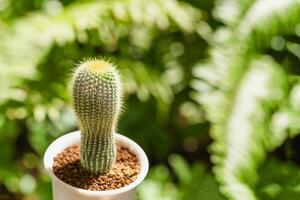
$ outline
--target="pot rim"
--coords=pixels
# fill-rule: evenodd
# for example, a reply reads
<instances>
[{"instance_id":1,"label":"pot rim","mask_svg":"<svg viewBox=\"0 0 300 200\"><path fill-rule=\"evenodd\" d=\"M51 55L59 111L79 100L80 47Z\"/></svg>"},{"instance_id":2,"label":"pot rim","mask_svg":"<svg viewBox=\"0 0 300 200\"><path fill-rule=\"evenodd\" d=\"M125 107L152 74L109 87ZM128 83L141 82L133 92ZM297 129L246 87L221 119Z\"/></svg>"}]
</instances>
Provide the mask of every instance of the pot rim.
<instances>
[{"instance_id":1,"label":"pot rim","mask_svg":"<svg viewBox=\"0 0 300 200\"><path fill-rule=\"evenodd\" d=\"M134 188L142 182L146 176L148 172L149 166L148 158L143 150L139 145L129 138L123 135L115 133L115 137L116 141L128 147L137 157L139 161L140 165L140 172L136 180L131 183L130 184L118 189L103 191L95 191L78 188L70 185L64 182L57 177L53 172L53 159L59 152L55 151L55 147L64 146L63 150L68 146L80 142L80 137L81 131L75 131L61 136L52 142L48 147L44 155L44 159L43 159L45 170L46 168L47 173L51 178L52 182L56 181L69 189L80 193L86 195L91 196L95 196L114 195L123 193L128 191ZM73 140L75 142L65 142ZM64 143L68 143L67 145Z\"/></svg>"}]
</instances>

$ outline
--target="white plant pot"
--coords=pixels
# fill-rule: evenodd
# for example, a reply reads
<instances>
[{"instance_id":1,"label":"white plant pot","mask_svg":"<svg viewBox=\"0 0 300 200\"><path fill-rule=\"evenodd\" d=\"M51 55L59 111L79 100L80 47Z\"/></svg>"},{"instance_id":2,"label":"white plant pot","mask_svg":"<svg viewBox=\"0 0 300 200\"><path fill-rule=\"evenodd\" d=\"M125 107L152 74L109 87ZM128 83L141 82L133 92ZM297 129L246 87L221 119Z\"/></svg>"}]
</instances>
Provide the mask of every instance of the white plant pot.
<instances>
[{"instance_id":1,"label":"white plant pot","mask_svg":"<svg viewBox=\"0 0 300 200\"><path fill-rule=\"evenodd\" d=\"M44 155L44 166L52 181L53 197L54 200L131 200L135 199L136 193L135 187L140 184L143 180L148 172L149 164L146 154L140 146L130 139L124 136L119 134L115 134L115 138L118 143L122 144L130 149L130 151L136 155L139 161L140 165L140 172L136 180L130 184L124 187L118 189L107 191L93 191L77 188L70 185L57 178L53 172L53 167L54 157L59 153L69 146L80 143L80 131L75 131L62 136L56 139L47 149Z\"/></svg>"}]
</instances>

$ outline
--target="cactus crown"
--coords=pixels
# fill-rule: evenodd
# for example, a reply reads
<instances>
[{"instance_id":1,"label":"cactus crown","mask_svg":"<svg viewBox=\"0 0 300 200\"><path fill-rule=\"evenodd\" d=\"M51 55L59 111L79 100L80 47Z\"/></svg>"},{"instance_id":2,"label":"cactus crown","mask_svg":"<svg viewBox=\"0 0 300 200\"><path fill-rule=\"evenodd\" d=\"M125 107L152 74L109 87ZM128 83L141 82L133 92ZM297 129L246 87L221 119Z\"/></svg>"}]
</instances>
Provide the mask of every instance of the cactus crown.
<instances>
[{"instance_id":1,"label":"cactus crown","mask_svg":"<svg viewBox=\"0 0 300 200\"><path fill-rule=\"evenodd\" d=\"M112 166L115 159L116 153L114 137L117 122L121 107L121 84L118 72L113 64L103 60L89 60L79 65L74 74L72 89L75 112L79 122L81 132L80 157L82 165L86 170L92 174L100 174L109 170Z\"/></svg>"}]
</instances>

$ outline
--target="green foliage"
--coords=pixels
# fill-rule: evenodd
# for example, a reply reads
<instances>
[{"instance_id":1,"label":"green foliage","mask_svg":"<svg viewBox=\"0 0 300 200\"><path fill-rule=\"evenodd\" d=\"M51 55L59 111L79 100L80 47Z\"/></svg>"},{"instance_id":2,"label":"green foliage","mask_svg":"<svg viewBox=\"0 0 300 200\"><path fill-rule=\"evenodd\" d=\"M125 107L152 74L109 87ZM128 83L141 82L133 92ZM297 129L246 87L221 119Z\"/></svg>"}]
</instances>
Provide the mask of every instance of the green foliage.
<instances>
[{"instance_id":1,"label":"green foliage","mask_svg":"<svg viewBox=\"0 0 300 200\"><path fill-rule=\"evenodd\" d=\"M151 165L150 174L139 189L139 199L285 199L290 200L299 198L299 161L297 145L290 148L289 141L299 141L300 123L300 81L299 77L300 41L300 8L298 0L277 1L273 0L217 0L213 1L201 0L128 0L98 1L74 0L41 0L27 1L0 0L0 161L0 198L19 199L51 199L50 181L43 171L40 164L43 153L51 141L63 134L77 129L75 115L71 107L67 86L74 64L86 57L105 56L118 66L124 86L124 111L117 131L128 136L141 145L148 155Z\"/></svg>"},{"instance_id":2,"label":"green foliage","mask_svg":"<svg viewBox=\"0 0 300 200\"><path fill-rule=\"evenodd\" d=\"M0 7L0 117L0 145L2 150L0 154L0 183L0 195L8 195L9 199L27 198L32 199L51 199L51 188L49 179L44 172L40 163L44 152L51 141L63 134L78 129L74 113L71 107L70 98L67 87L74 63L87 57L103 56L109 59L118 66L124 85L124 98L127 102L124 106L123 116L117 131L135 140L144 148L152 162L156 163L165 161L170 152L187 148L186 141L191 141L195 144L192 150L197 151L199 136L207 142L209 138L206 134L198 135L198 127L207 129L207 125L197 124L201 119L197 118L192 126L189 122L189 117L181 115L185 109L178 108L190 101L186 94L189 90L190 69L198 60L200 55L204 56L204 52L198 54L197 49L201 47L205 48L207 44L200 34L205 35L198 26L209 27L202 17L202 11L186 3L173 0L161 1L156 0L146 1L135 0L121 1L49 1L35 0L35 4L31 2L22 7L25 2L19 4L14 1L1 0ZM24 185L23 176L25 181L31 180ZM182 118L188 122L182 123ZM2 1L9 2L2 5ZM2 6L6 9L1 10Z\"/></svg>"},{"instance_id":3,"label":"green foliage","mask_svg":"<svg viewBox=\"0 0 300 200\"><path fill-rule=\"evenodd\" d=\"M260 200L261 199L269 200L270 199L275 200L284 199L289 200L298 199L300 194L299 185L299 167L294 165L293 163L289 163L283 162L273 158L271 158L262 165L258 171L258 179L255 188L256 193Z\"/></svg>"},{"instance_id":4,"label":"green foliage","mask_svg":"<svg viewBox=\"0 0 300 200\"><path fill-rule=\"evenodd\" d=\"M73 101L76 114L79 121L81 133L80 152L81 165L88 171L93 174L99 174L107 172L112 166L116 156L116 150L114 136L121 107L121 86L119 74L115 67L110 63L103 60L89 60L80 64L73 75L72 92Z\"/></svg>"},{"instance_id":5,"label":"green foliage","mask_svg":"<svg viewBox=\"0 0 300 200\"><path fill-rule=\"evenodd\" d=\"M215 165L214 171L222 186L222 190L229 199L257 199L254 189L258 178L257 169L265 161L267 153L281 145L286 138L299 133L299 113L295 106L291 106L291 91L298 84L293 81L295 75L285 68L287 64L280 60L275 61L267 51L275 40L280 36L291 35L296 35L295 30L300 21L300 6L299 1L281 1L271 2L266 0L243 4L236 1L230 1L235 3L235 13L231 21L224 16L224 20L229 24L228 28L216 32L216 41L211 51L211 61L194 69L195 75L201 79L199 83L206 86L197 90L201 93L193 95L205 108L208 119L212 122L211 135L215 141L211 146L212 154L211 158ZM226 34L221 40L217 38L222 34ZM222 16L221 9L217 15ZM276 49L278 44L272 45ZM225 6L225 1L221 4Z\"/></svg>"},{"instance_id":6,"label":"green foliage","mask_svg":"<svg viewBox=\"0 0 300 200\"><path fill-rule=\"evenodd\" d=\"M211 174L208 171L203 163L199 162L196 163L191 166L180 156L176 154L169 155L169 163L172 168L169 169L162 165L159 165L153 168L144 183L139 189L139 199L151 200L152 199L164 200L183 199L200 199L219 200L223 200L225 199L220 193L218 189L218 185ZM172 181L172 172L176 178L176 185Z\"/></svg>"}]
</instances>

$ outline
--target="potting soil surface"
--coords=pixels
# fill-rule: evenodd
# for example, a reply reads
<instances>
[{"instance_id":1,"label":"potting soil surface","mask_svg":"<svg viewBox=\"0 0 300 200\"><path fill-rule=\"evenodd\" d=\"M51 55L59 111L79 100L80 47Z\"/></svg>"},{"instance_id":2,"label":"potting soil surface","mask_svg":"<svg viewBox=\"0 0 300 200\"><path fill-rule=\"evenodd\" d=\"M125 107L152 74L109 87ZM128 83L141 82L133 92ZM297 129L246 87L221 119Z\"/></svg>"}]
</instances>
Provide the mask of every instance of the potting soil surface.
<instances>
[{"instance_id":1,"label":"potting soil surface","mask_svg":"<svg viewBox=\"0 0 300 200\"><path fill-rule=\"evenodd\" d=\"M100 175L92 175L85 171L82 166L80 162L80 145L74 145L67 148L61 153L57 155L54 159L53 170L54 174L60 179L66 183L78 188L89 190L94 190L98 191L107 190L112 190L120 188L125 186L133 182L137 178L140 171L140 167L139 162L135 154L131 153L128 148L121 145L117 143L117 152L116 161L112 168L107 173Z\"/></svg>"}]
</instances>

